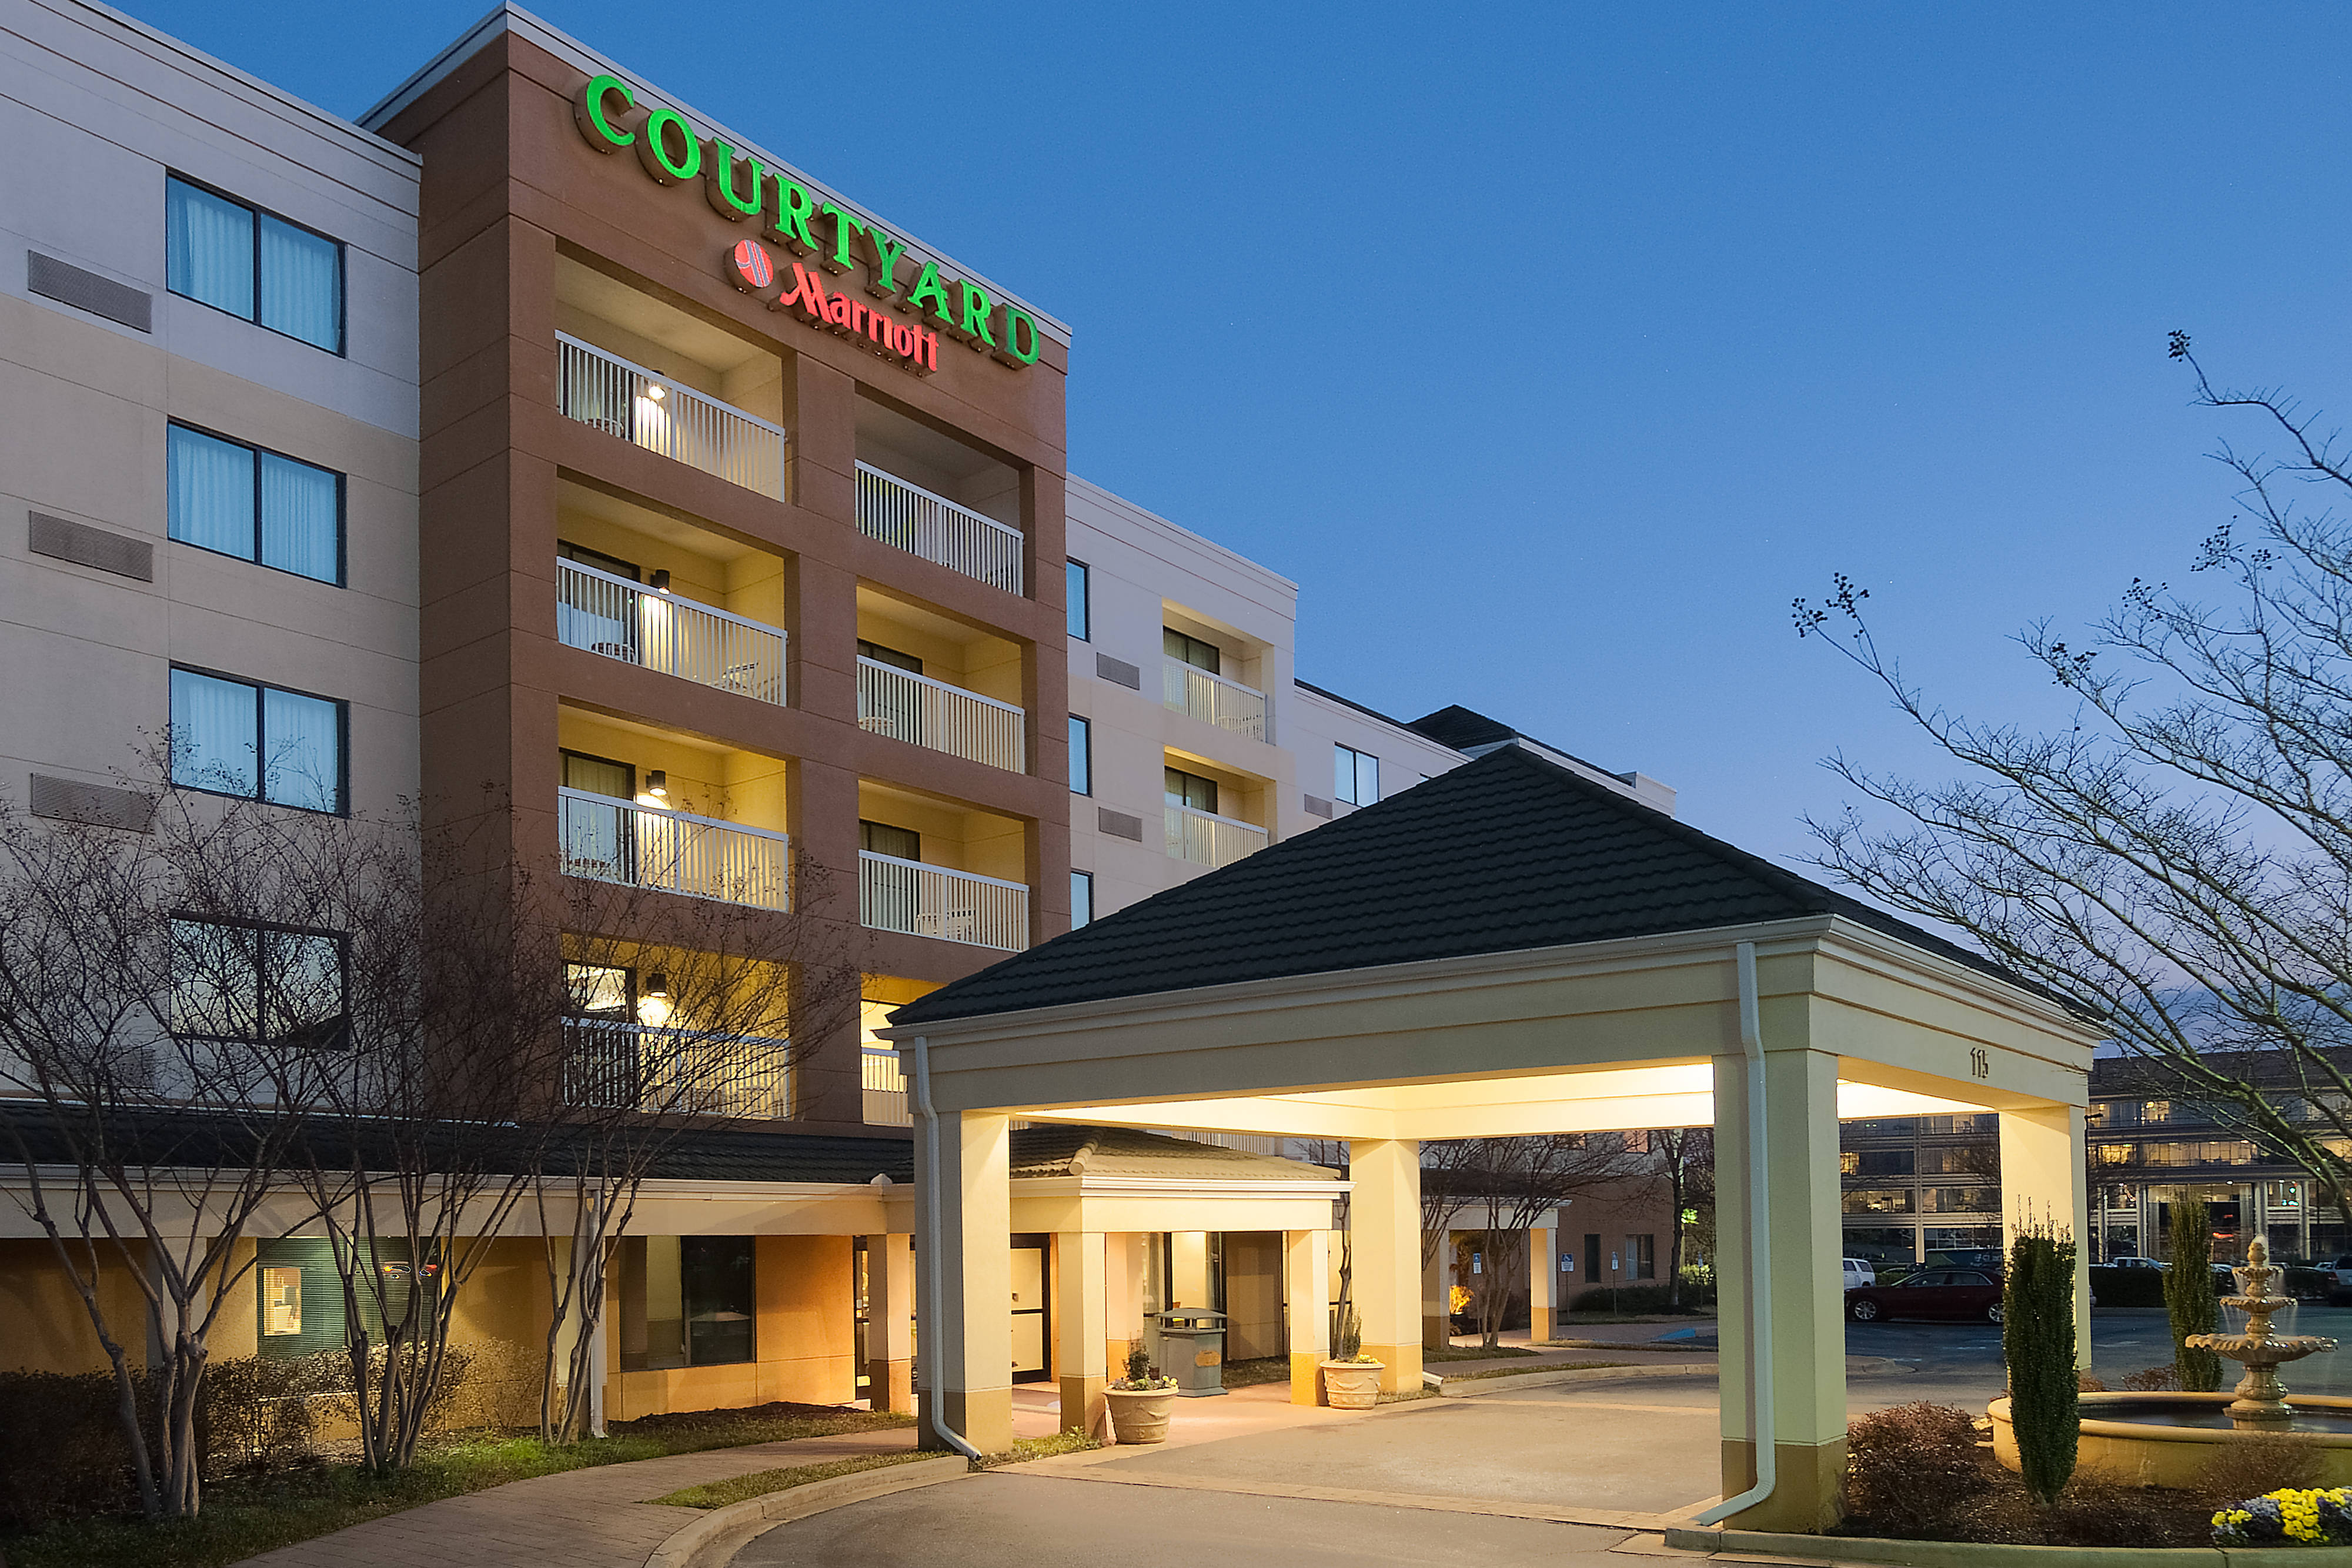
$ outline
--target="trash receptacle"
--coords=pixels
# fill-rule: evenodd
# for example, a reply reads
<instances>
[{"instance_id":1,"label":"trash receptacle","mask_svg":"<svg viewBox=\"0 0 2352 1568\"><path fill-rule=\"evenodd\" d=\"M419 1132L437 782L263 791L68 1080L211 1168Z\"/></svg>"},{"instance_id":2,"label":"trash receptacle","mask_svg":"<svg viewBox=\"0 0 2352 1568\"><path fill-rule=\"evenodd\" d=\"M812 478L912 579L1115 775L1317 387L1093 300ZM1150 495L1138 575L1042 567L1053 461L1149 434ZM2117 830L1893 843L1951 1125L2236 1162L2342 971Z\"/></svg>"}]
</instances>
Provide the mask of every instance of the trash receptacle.
<instances>
[{"instance_id":1,"label":"trash receptacle","mask_svg":"<svg viewBox=\"0 0 2352 1568\"><path fill-rule=\"evenodd\" d=\"M1177 1392L1183 1396L1223 1396L1222 1375L1226 1314L1212 1310L1178 1307L1158 1313L1157 1325L1161 1340L1161 1370L1177 1381Z\"/></svg>"}]
</instances>

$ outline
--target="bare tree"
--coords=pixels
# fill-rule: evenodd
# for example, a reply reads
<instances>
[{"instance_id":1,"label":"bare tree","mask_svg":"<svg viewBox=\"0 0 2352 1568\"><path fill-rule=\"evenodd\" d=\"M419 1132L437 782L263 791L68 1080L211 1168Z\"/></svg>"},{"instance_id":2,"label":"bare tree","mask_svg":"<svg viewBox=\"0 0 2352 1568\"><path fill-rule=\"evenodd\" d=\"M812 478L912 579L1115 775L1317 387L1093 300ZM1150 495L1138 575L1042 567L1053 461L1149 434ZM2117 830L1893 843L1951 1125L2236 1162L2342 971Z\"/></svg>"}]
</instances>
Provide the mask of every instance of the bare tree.
<instances>
[{"instance_id":1,"label":"bare tree","mask_svg":"<svg viewBox=\"0 0 2352 1568\"><path fill-rule=\"evenodd\" d=\"M1874 643L1862 609L1868 593L1840 576L1826 604L1795 603L1797 631L1843 653L1885 686L1899 710L1966 772L1956 781L1920 785L1834 757L1831 768L1894 820L1878 827L1855 810L1812 823L1822 865L1887 906L1962 931L1994 959L2066 998L2195 1096L2313 1174L2340 1210L2352 1197L2352 1082L2344 1064L2352 1032L2352 531L2325 506L2352 490L2352 464L2315 418L2280 392L2217 391L2176 332L2171 353L2189 366L2201 406L2249 412L2284 448L2284 457L2220 449L2253 538L2227 522L2209 536L2192 570L2215 586L2212 603L2137 579L2079 647L2043 622L2018 638L2027 655L2079 701L2075 723L2053 734L1955 716L1931 704ZM2231 1058L2252 1051L2281 1065L2269 1084L2232 1071Z\"/></svg>"},{"instance_id":2,"label":"bare tree","mask_svg":"<svg viewBox=\"0 0 2352 1568\"><path fill-rule=\"evenodd\" d=\"M1446 1189L1447 1219L1468 1214L1479 1221L1481 1264L1470 1294L1484 1348L1496 1349L1507 1315L1526 1285L1528 1236L1538 1218L1578 1196L1605 1187L1632 1187L1656 1180L1659 1167L1643 1134L1593 1133L1461 1140L1439 1149L1436 1181L1424 1167L1424 1207L1433 1184Z\"/></svg>"},{"instance_id":3,"label":"bare tree","mask_svg":"<svg viewBox=\"0 0 2352 1568\"><path fill-rule=\"evenodd\" d=\"M1681 1309L1686 1237L1697 1229L1704 1215L1706 1234L1711 1244L1715 1186L1715 1145L1711 1127L1662 1129L1648 1134L1649 1145L1655 1155L1671 1207L1670 1246L1666 1281L1668 1310Z\"/></svg>"},{"instance_id":4,"label":"bare tree","mask_svg":"<svg viewBox=\"0 0 2352 1568\"><path fill-rule=\"evenodd\" d=\"M88 812L92 821L37 820L0 800L0 1129L19 1172L10 1194L50 1241L115 1377L123 1435L142 1510L151 1516L194 1517L202 1506L196 1414L213 1331L225 1304L254 1267L255 1243L299 1225L309 1216L288 1199L284 1174L306 1128L301 1108L331 1062L341 1025L320 934L287 918L289 894L341 821L165 783ZM133 1286L136 1314L109 1309L108 1275Z\"/></svg>"}]
</instances>

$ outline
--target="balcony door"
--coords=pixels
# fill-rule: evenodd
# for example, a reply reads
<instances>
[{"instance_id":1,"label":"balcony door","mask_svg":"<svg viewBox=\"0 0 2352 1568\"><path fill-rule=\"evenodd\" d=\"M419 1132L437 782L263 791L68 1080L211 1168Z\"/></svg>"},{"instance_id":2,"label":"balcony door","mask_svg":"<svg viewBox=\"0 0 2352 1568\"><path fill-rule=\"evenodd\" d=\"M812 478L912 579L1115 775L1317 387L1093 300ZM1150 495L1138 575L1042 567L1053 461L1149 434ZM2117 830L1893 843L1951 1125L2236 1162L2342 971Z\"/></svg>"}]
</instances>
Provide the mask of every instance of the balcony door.
<instances>
[{"instance_id":1,"label":"balcony door","mask_svg":"<svg viewBox=\"0 0 2352 1568\"><path fill-rule=\"evenodd\" d=\"M577 575L565 577L565 591L559 595L559 640L566 644L635 663L642 662L634 592ZM635 583L643 580L638 564L567 541L559 541L558 557Z\"/></svg>"},{"instance_id":2,"label":"balcony door","mask_svg":"<svg viewBox=\"0 0 2352 1568\"><path fill-rule=\"evenodd\" d=\"M634 842L626 823L628 805L635 800L636 773L631 764L566 750L562 753L562 782L566 789L611 799L613 805L566 798L561 816L565 867L568 873L617 882L633 881Z\"/></svg>"}]
</instances>

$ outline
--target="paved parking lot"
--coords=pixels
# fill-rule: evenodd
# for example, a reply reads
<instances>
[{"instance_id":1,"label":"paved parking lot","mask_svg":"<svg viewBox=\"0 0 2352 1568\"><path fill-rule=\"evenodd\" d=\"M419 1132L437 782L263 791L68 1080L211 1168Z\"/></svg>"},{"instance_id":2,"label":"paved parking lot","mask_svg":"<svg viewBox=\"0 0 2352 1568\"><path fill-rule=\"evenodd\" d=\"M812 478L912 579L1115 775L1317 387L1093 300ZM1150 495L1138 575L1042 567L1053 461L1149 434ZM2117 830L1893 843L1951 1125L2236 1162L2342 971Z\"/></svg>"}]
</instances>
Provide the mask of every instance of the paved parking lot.
<instances>
[{"instance_id":1,"label":"paved parking lot","mask_svg":"<svg viewBox=\"0 0 2352 1568\"><path fill-rule=\"evenodd\" d=\"M2003 1384L2000 1329L1987 1322L1883 1322L1846 1325L1849 1354L1887 1357L1912 1368L1896 1375L1854 1380L1849 1391L1856 1409L1920 1398L1958 1404L1985 1401L1998 1394ZM2171 1361L2172 1348L2167 1317L2159 1309L2102 1310L2094 1312L2092 1334L2094 1373L2111 1383L2128 1374ZM2352 1396L2352 1349L2296 1363L2282 1374L2291 1390ZM2305 1305L2273 1320L2276 1333L2333 1337L2352 1347L2352 1308Z\"/></svg>"}]
</instances>

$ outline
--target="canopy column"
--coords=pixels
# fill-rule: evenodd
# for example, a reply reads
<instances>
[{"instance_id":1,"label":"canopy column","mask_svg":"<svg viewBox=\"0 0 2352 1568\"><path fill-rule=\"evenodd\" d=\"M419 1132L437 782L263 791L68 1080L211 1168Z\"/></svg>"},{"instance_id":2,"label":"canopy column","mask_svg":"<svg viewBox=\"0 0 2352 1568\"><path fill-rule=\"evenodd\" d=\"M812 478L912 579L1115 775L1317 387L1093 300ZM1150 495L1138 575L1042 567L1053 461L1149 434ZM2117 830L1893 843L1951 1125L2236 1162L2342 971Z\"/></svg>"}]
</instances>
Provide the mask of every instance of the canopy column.
<instances>
[{"instance_id":1,"label":"canopy column","mask_svg":"<svg viewBox=\"0 0 2352 1568\"><path fill-rule=\"evenodd\" d=\"M934 1288L923 1317L919 1409L937 1409L948 1426L982 1454L1004 1451L1013 1442L1009 1161L1009 1116L998 1112L941 1112L939 1120L936 1170L929 1136L916 1138L918 1233L938 1238L937 1274L926 1269L923 1281ZM925 1447L944 1447L926 1418L918 1439ZM934 1186L938 1195L938 1213L929 1212Z\"/></svg>"},{"instance_id":2,"label":"canopy column","mask_svg":"<svg viewBox=\"0 0 2352 1568\"><path fill-rule=\"evenodd\" d=\"M1422 1387L1421 1297L1421 1213L1419 1144L1415 1139L1351 1140L1349 1156L1353 1291L1362 1324L1362 1350L1383 1363L1382 1392L1416 1391Z\"/></svg>"},{"instance_id":3,"label":"canopy column","mask_svg":"<svg viewBox=\"0 0 2352 1568\"><path fill-rule=\"evenodd\" d=\"M1055 1339L1055 1354L1062 1431L1095 1432L1107 1412L1107 1268L1105 1236L1097 1231L1056 1234L1053 1314Z\"/></svg>"},{"instance_id":4,"label":"canopy column","mask_svg":"<svg viewBox=\"0 0 2352 1568\"><path fill-rule=\"evenodd\" d=\"M867 1315L866 1353L871 1409L906 1412L914 1409L911 1382L913 1276L914 1254L908 1234L867 1236L865 1239Z\"/></svg>"},{"instance_id":5,"label":"canopy column","mask_svg":"<svg viewBox=\"0 0 2352 1568\"><path fill-rule=\"evenodd\" d=\"M1777 1482L1771 1496L1723 1522L1740 1529L1815 1532L1834 1524L1842 1515L1846 1427L1837 1086L1839 1058L1818 1051L1770 1049L1782 1019L1788 1034L1801 1034L1803 1020L1768 1002L1763 1011L1770 1297L1772 1424ZM1714 1058L1718 1231L1719 1319L1745 1328L1724 1334L1721 1347L1722 1488L1726 1498L1748 1490L1757 1478L1749 1406L1755 1319L1750 1301L1751 1249L1747 1062L1737 1054Z\"/></svg>"},{"instance_id":6,"label":"canopy column","mask_svg":"<svg viewBox=\"0 0 2352 1568\"><path fill-rule=\"evenodd\" d=\"M1539 1218L1528 1237L1530 1329L1530 1343L1539 1345L1557 1336L1559 1209L1546 1210Z\"/></svg>"},{"instance_id":7,"label":"canopy column","mask_svg":"<svg viewBox=\"0 0 2352 1568\"><path fill-rule=\"evenodd\" d=\"M1285 1232L1285 1280L1287 1322L1291 1404L1315 1406L1325 1402L1321 1389L1320 1364L1328 1356L1330 1305L1328 1300L1330 1268L1328 1230L1317 1229Z\"/></svg>"},{"instance_id":8,"label":"canopy column","mask_svg":"<svg viewBox=\"0 0 2352 1568\"><path fill-rule=\"evenodd\" d=\"M1423 1259L1421 1277L1423 1342L1423 1350L1441 1350L1450 1346L1451 1339L1448 1293L1445 1276L1449 1257L1449 1233L1442 1230L1423 1232L1422 1238Z\"/></svg>"},{"instance_id":9,"label":"canopy column","mask_svg":"<svg viewBox=\"0 0 2352 1568\"><path fill-rule=\"evenodd\" d=\"M2014 1244L2021 1222L2044 1224L2075 1239L2074 1311L2077 1365L2086 1371L2091 1365L2089 1260L2090 1240L2084 1110L2080 1106L2053 1104L1999 1113L1999 1145L2002 1197L2010 1211L2004 1226L2004 1242Z\"/></svg>"}]
</instances>

